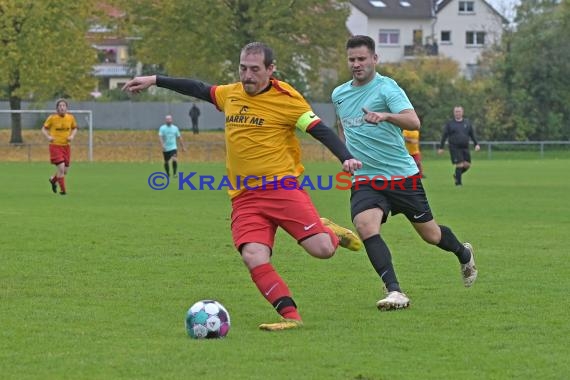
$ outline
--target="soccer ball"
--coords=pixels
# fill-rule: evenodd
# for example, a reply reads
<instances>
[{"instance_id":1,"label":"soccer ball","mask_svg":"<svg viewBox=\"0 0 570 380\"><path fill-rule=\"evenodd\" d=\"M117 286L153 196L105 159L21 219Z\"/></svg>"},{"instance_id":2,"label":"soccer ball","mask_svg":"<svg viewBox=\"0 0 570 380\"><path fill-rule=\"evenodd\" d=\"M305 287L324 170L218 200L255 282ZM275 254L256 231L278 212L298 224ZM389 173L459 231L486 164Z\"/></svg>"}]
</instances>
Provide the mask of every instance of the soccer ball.
<instances>
[{"instance_id":1,"label":"soccer ball","mask_svg":"<svg viewBox=\"0 0 570 380\"><path fill-rule=\"evenodd\" d=\"M224 306L220 303L214 300L201 300L192 305L187 312L185 323L187 332L190 337L196 339L204 339L223 338L228 334L230 327L230 315Z\"/></svg>"}]
</instances>

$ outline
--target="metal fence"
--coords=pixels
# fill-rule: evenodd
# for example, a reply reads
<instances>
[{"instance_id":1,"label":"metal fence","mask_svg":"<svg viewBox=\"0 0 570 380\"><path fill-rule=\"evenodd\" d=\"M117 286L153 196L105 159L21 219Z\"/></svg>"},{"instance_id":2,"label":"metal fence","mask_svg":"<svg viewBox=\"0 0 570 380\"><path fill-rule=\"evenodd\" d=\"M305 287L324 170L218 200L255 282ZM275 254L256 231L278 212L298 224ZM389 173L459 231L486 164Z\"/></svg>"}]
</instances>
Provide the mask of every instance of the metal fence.
<instances>
[{"instance_id":1,"label":"metal fence","mask_svg":"<svg viewBox=\"0 0 570 380\"><path fill-rule=\"evenodd\" d=\"M514 152L536 152L538 158L544 158L546 153L558 154L564 156L570 154L570 141L478 141L482 151L486 151L488 159L492 159L494 154ZM439 141L425 141L420 143L424 153L428 149L437 152L439 145Z\"/></svg>"},{"instance_id":2,"label":"metal fence","mask_svg":"<svg viewBox=\"0 0 570 380\"><path fill-rule=\"evenodd\" d=\"M480 141L481 150L479 158L495 159L502 158L526 158L530 159L539 158L570 158L570 141L544 141L528 142L506 141ZM154 142L117 142L113 143L95 143L93 147L93 162L160 162L162 158L160 147ZM47 162L49 156L46 143L27 143L16 145L2 143L0 147L0 162ZM223 162L225 158L225 144L221 141L201 142L187 140L186 145L188 149L184 152L179 151L180 159L189 162ZM334 156L320 143L311 139L301 140L304 161L324 161L335 160ZM74 162L86 162L90 161L88 144L74 144L72 158ZM421 143L423 156L428 159L438 157L437 152L440 143L436 141L425 141Z\"/></svg>"}]
</instances>

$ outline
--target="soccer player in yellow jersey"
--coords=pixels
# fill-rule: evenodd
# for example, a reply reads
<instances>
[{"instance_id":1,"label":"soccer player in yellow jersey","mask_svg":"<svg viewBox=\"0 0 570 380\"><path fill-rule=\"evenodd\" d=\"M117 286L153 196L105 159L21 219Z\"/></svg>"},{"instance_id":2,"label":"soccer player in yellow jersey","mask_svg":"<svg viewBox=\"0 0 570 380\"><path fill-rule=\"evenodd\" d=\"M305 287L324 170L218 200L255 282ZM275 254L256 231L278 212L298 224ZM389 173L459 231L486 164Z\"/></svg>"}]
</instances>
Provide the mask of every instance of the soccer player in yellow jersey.
<instances>
[{"instance_id":1,"label":"soccer player in yellow jersey","mask_svg":"<svg viewBox=\"0 0 570 380\"><path fill-rule=\"evenodd\" d=\"M418 168L420 177L424 179L422 164L419 140L420 138L420 134L419 130L403 130L403 135L406 147L407 150L414 160Z\"/></svg>"},{"instance_id":2,"label":"soccer player in yellow jersey","mask_svg":"<svg viewBox=\"0 0 570 380\"><path fill-rule=\"evenodd\" d=\"M50 162L56 166L56 173L49 179L53 193L57 193L57 183L60 187L60 195L67 195L65 180L65 176L68 172L71 159L71 152L70 143L74 138L77 132L77 124L74 116L68 113L68 102L64 99L60 99L56 101L56 109L57 113L49 116L43 124L42 132L49 142Z\"/></svg>"},{"instance_id":3,"label":"soccer player in yellow jersey","mask_svg":"<svg viewBox=\"0 0 570 380\"><path fill-rule=\"evenodd\" d=\"M240 82L224 85L211 85L194 79L172 78L161 76L147 76L135 78L125 84L122 90L137 93L153 85L166 88L210 102L225 114L226 163L228 178L232 185L229 193L232 203L232 233L234 244L259 291L281 316L282 320L276 323L261 324L259 329L273 331L302 327L302 321L288 286L276 271L270 262L277 227L283 228L312 256L323 259L332 258L339 244L351 250L359 250L362 244L359 238L351 231L335 224L326 219L321 219L307 193L298 187L297 177L303 173L304 168L300 161L300 144L295 134L296 128L306 132L324 144L340 161L345 171L352 173L361 166L361 162L353 158L336 134L321 121L304 98L291 86L272 77L275 67L272 49L262 43L254 42L245 46L241 51L239 68Z\"/></svg>"}]
</instances>

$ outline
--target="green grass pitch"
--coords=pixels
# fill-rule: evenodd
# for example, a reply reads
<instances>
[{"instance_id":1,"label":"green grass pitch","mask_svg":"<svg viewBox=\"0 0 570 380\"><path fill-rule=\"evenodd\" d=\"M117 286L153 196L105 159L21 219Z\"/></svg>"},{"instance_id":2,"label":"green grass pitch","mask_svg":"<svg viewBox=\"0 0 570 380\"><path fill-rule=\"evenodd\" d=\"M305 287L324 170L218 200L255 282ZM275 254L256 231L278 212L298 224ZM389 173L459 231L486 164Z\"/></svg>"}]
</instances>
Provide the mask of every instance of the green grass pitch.
<instances>
[{"instance_id":1,"label":"green grass pitch","mask_svg":"<svg viewBox=\"0 0 570 380\"><path fill-rule=\"evenodd\" d=\"M230 205L225 191L181 191L172 186L162 191L152 191L146 182L150 173L161 170L161 164L74 164L67 179L69 196L52 195L47 179L54 169L47 163L0 163L0 372L3 379L524 379L566 379L570 373L568 289L570 285L568 250L570 239L568 159L522 160L476 160L461 189L453 187L451 165L444 159L424 162L429 200L438 222L450 226L460 239L474 243L480 276L473 288L464 289L455 257L422 242L402 215L392 218L382 231L391 249L401 284L413 302L409 310L381 313L374 306L381 295L379 282L365 254L339 250L333 259L321 261L308 256L286 233L278 232L272 262L290 287L306 324L302 330L273 333L258 331L258 323L277 321L277 315L256 289L232 244L229 219ZM231 313L232 327L226 339L200 342L187 337L184 327L184 315L191 303L204 298L220 300ZM350 226L348 191L310 191L320 214ZM222 176L223 164L180 163L180 171ZM309 176L335 174L339 167L334 163L311 163L306 165Z\"/></svg>"}]
</instances>

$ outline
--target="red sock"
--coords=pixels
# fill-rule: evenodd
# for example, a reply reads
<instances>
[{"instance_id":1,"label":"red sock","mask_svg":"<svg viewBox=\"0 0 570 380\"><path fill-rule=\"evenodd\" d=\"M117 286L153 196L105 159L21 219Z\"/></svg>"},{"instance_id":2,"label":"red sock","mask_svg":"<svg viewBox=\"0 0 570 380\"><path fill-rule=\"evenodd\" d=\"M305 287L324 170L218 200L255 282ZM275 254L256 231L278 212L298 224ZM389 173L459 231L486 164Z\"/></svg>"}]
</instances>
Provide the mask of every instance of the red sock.
<instances>
[{"instance_id":1,"label":"red sock","mask_svg":"<svg viewBox=\"0 0 570 380\"><path fill-rule=\"evenodd\" d=\"M52 184L56 182L57 182L57 174L54 174L51 178L50 176L50 181Z\"/></svg>"},{"instance_id":2,"label":"red sock","mask_svg":"<svg viewBox=\"0 0 570 380\"><path fill-rule=\"evenodd\" d=\"M291 294L288 287L278 274L270 263L266 263L253 268L250 272L252 280L265 298L274 306L276 301L284 297L291 299ZM281 316L288 319L302 320L295 306L287 306L277 311Z\"/></svg>"},{"instance_id":3,"label":"red sock","mask_svg":"<svg viewBox=\"0 0 570 380\"><path fill-rule=\"evenodd\" d=\"M57 177L57 180L60 186L61 192L66 192L65 179L65 177Z\"/></svg>"}]
</instances>

